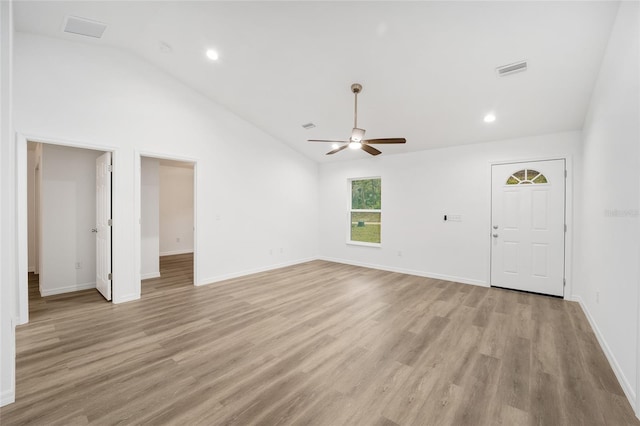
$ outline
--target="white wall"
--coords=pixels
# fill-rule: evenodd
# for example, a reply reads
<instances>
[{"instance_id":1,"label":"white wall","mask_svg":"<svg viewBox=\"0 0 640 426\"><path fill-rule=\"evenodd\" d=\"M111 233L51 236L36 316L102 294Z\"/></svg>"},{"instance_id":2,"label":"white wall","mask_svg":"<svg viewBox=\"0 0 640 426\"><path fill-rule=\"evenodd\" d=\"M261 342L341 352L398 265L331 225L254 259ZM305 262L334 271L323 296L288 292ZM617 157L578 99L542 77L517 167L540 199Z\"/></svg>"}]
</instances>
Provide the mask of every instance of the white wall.
<instances>
[{"instance_id":1,"label":"white wall","mask_svg":"<svg viewBox=\"0 0 640 426\"><path fill-rule=\"evenodd\" d=\"M159 260L159 255L160 239L159 235L160 221L160 187L159 160L154 158L141 157L141 221L140 225L141 233L141 279L160 277Z\"/></svg>"},{"instance_id":2,"label":"white wall","mask_svg":"<svg viewBox=\"0 0 640 426\"><path fill-rule=\"evenodd\" d=\"M639 220L638 216L640 187L638 182L640 129L639 84L640 75L639 62L639 7L637 2L622 2L611 35L591 101L583 132L583 167L581 204L578 210L582 211L575 292L582 304L632 404L639 408L634 402L638 389L637 376L638 295Z\"/></svg>"},{"instance_id":3,"label":"white wall","mask_svg":"<svg viewBox=\"0 0 640 426\"><path fill-rule=\"evenodd\" d=\"M160 169L160 256L193 252L194 246L194 188L193 184L194 170L192 165L187 166L172 165L161 161Z\"/></svg>"},{"instance_id":4,"label":"white wall","mask_svg":"<svg viewBox=\"0 0 640 426\"><path fill-rule=\"evenodd\" d=\"M15 397L15 352L14 319L17 315L17 301L15 285L17 273L15 205L15 180L14 175L15 165L14 161L15 155L12 125L12 67L13 63L12 52L13 35L12 18L12 6L11 1L0 1L0 8L0 348L0 406L13 402Z\"/></svg>"},{"instance_id":5,"label":"white wall","mask_svg":"<svg viewBox=\"0 0 640 426\"><path fill-rule=\"evenodd\" d=\"M139 213L136 209L136 153L155 153L177 158L189 157L198 162L197 200L198 228L196 270L197 284L204 284L230 277L301 261L317 255L318 192L317 165L292 149L145 62L123 51L27 34L17 33L15 39L14 123L16 131L43 139L50 138L114 150L113 298L116 303L140 298L140 266L134 250L139 248Z\"/></svg>"},{"instance_id":6,"label":"white wall","mask_svg":"<svg viewBox=\"0 0 640 426\"><path fill-rule=\"evenodd\" d=\"M35 182L36 154L35 150L36 144L29 144L27 155L27 168L28 172L27 176L28 196L28 266L29 273L35 271L36 254L35 229Z\"/></svg>"},{"instance_id":7,"label":"white wall","mask_svg":"<svg viewBox=\"0 0 640 426\"><path fill-rule=\"evenodd\" d=\"M96 159L103 152L44 144L41 163L42 182L41 193L41 267L39 279L41 295L45 296L91 288L95 288L96 270L96 237L92 230L96 225ZM80 262L80 269L75 265Z\"/></svg>"},{"instance_id":8,"label":"white wall","mask_svg":"<svg viewBox=\"0 0 640 426\"><path fill-rule=\"evenodd\" d=\"M473 284L488 285L490 245L490 163L494 161L521 160L548 158L573 158L579 151L580 132L569 132L504 141L476 144L443 149L325 164L320 168L320 253L322 257L348 263L365 265ZM346 244L347 228L348 178L380 176L382 180L382 248L373 248ZM462 215L462 222L443 221L443 214Z\"/></svg>"}]
</instances>

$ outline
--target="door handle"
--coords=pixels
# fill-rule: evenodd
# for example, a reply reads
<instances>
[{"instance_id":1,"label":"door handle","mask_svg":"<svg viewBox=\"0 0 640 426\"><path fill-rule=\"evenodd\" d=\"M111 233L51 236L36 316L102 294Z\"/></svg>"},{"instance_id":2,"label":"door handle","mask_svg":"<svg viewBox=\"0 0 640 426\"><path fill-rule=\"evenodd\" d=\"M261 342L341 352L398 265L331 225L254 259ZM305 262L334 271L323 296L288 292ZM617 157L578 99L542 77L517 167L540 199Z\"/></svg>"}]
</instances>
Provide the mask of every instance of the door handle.
<instances>
[{"instance_id":1,"label":"door handle","mask_svg":"<svg viewBox=\"0 0 640 426\"><path fill-rule=\"evenodd\" d=\"M494 237L492 238L496 238L499 236L497 235L499 234L495 233L491 235Z\"/></svg>"},{"instance_id":2,"label":"door handle","mask_svg":"<svg viewBox=\"0 0 640 426\"><path fill-rule=\"evenodd\" d=\"M91 229L92 234L93 233L97 233L98 232L97 228L92 228L94 229Z\"/></svg>"}]
</instances>

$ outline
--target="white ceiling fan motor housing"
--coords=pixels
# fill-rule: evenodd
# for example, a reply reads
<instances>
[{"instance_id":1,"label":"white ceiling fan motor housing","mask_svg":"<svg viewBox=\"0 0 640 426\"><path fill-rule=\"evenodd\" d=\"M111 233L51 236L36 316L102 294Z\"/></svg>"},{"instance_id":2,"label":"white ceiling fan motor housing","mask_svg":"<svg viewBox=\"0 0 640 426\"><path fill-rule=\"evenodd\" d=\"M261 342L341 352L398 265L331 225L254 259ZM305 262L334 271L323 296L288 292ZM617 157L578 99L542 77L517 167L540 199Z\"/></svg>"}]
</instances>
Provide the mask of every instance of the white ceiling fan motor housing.
<instances>
[{"instance_id":1,"label":"white ceiling fan motor housing","mask_svg":"<svg viewBox=\"0 0 640 426\"><path fill-rule=\"evenodd\" d=\"M356 142L360 142L364 138L365 130L360 128L353 128L351 137L351 141Z\"/></svg>"}]
</instances>

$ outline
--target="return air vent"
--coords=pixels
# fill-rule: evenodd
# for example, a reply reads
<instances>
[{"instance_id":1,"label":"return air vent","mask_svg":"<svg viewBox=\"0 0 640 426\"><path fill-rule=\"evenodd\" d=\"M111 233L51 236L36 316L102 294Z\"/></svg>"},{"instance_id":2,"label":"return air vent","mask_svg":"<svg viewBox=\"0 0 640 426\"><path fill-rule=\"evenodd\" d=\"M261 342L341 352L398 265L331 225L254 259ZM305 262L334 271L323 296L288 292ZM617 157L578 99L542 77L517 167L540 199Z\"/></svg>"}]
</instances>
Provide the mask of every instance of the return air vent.
<instances>
[{"instance_id":1,"label":"return air vent","mask_svg":"<svg viewBox=\"0 0 640 426\"><path fill-rule=\"evenodd\" d=\"M70 16L67 16L65 21L64 32L80 35L96 38L101 38L106 28L106 24L88 19Z\"/></svg>"},{"instance_id":2,"label":"return air vent","mask_svg":"<svg viewBox=\"0 0 640 426\"><path fill-rule=\"evenodd\" d=\"M308 130L316 127L316 125L314 123L310 122L302 125L303 128Z\"/></svg>"},{"instance_id":3,"label":"return air vent","mask_svg":"<svg viewBox=\"0 0 640 426\"><path fill-rule=\"evenodd\" d=\"M496 68L497 76L505 76L520 72L526 71L528 67L527 60L518 62L502 66Z\"/></svg>"}]
</instances>

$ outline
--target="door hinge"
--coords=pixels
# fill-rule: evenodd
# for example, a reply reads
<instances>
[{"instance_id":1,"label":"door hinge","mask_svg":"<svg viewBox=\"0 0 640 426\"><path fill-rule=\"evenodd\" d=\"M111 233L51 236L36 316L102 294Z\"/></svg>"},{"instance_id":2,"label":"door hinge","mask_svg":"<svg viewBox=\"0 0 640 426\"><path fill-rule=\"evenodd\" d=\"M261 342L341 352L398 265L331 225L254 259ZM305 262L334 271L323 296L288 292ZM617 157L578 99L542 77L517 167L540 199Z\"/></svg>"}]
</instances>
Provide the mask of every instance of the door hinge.
<instances>
[{"instance_id":1,"label":"door hinge","mask_svg":"<svg viewBox=\"0 0 640 426\"><path fill-rule=\"evenodd\" d=\"M107 165L107 171L109 172L113 172L113 166L111 165Z\"/></svg>"},{"instance_id":2,"label":"door hinge","mask_svg":"<svg viewBox=\"0 0 640 426\"><path fill-rule=\"evenodd\" d=\"M566 287L566 278L563 278L563 287Z\"/></svg>"},{"instance_id":3,"label":"door hinge","mask_svg":"<svg viewBox=\"0 0 640 426\"><path fill-rule=\"evenodd\" d=\"M108 273L107 280L112 280L112 273Z\"/></svg>"},{"instance_id":4,"label":"door hinge","mask_svg":"<svg viewBox=\"0 0 640 426\"><path fill-rule=\"evenodd\" d=\"M567 178L568 174L567 170L565 170L564 173L565 178Z\"/></svg>"},{"instance_id":5,"label":"door hinge","mask_svg":"<svg viewBox=\"0 0 640 426\"><path fill-rule=\"evenodd\" d=\"M107 221L107 225L110 226L112 226L113 222L112 223L112 219L108 219Z\"/></svg>"},{"instance_id":6,"label":"door hinge","mask_svg":"<svg viewBox=\"0 0 640 426\"><path fill-rule=\"evenodd\" d=\"M564 231L566 234L567 230L567 226L565 223L564 227Z\"/></svg>"}]
</instances>

